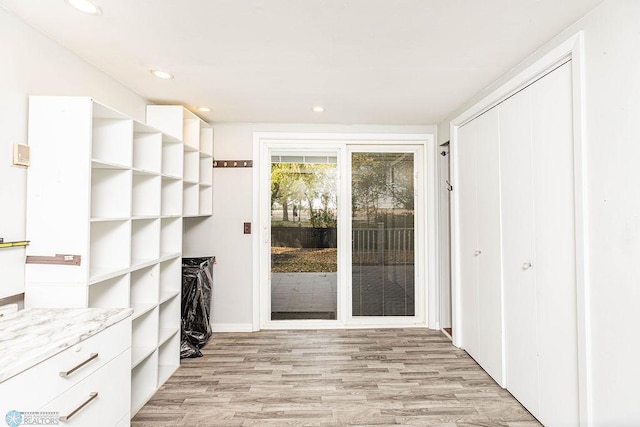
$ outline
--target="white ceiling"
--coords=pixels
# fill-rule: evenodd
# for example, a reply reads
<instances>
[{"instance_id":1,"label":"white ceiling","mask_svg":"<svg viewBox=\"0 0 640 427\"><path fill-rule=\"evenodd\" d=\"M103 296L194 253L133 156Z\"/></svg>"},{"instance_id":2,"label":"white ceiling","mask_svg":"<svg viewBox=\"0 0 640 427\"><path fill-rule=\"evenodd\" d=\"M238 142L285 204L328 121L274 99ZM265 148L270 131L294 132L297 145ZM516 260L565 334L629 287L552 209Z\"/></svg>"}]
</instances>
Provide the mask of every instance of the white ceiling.
<instances>
[{"instance_id":1,"label":"white ceiling","mask_svg":"<svg viewBox=\"0 0 640 427\"><path fill-rule=\"evenodd\" d=\"M382 124L435 124L598 4L602 0L94 0L102 9L102 16L90 16L72 9L62 0L0 0L0 4L149 100L160 103L179 103L192 107L203 105L211 107L212 113L197 113L211 122L256 122ZM171 72L176 78L166 81L157 79L148 72L153 67ZM325 106L325 113L312 113L311 107L318 104Z\"/></svg>"}]
</instances>

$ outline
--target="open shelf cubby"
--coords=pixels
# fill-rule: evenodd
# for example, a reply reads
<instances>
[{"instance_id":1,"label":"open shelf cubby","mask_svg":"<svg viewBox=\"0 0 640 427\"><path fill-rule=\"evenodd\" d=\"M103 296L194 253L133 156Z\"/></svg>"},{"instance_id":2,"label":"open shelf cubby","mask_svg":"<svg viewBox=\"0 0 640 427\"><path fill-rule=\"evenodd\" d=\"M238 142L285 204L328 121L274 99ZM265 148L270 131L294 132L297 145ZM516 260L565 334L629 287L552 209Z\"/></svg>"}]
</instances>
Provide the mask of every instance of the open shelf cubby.
<instances>
[{"instance_id":1,"label":"open shelf cubby","mask_svg":"<svg viewBox=\"0 0 640 427\"><path fill-rule=\"evenodd\" d=\"M180 346L180 334L177 330L163 343L162 343L158 349L158 375L159 383L163 383L180 367L180 354L175 352L175 348Z\"/></svg>"},{"instance_id":2,"label":"open shelf cubby","mask_svg":"<svg viewBox=\"0 0 640 427\"><path fill-rule=\"evenodd\" d=\"M157 349L158 343L158 307L146 312L142 315L134 319L132 323L132 368L136 366Z\"/></svg>"},{"instance_id":3,"label":"open shelf cubby","mask_svg":"<svg viewBox=\"0 0 640 427\"><path fill-rule=\"evenodd\" d=\"M200 164L200 159L198 151L185 151L184 156L184 181L191 183L198 183L200 178L199 170Z\"/></svg>"},{"instance_id":4,"label":"open shelf cubby","mask_svg":"<svg viewBox=\"0 0 640 427\"><path fill-rule=\"evenodd\" d=\"M132 211L132 216L159 216L161 203L160 199L161 191L161 177L156 175L151 175L139 172L134 172L133 177L133 185L132 192L133 196Z\"/></svg>"},{"instance_id":5,"label":"open shelf cubby","mask_svg":"<svg viewBox=\"0 0 640 427\"><path fill-rule=\"evenodd\" d=\"M92 158L108 164L120 165L126 167L132 167L132 139L133 121L130 119L96 118L94 114L92 130Z\"/></svg>"},{"instance_id":6,"label":"open shelf cubby","mask_svg":"<svg viewBox=\"0 0 640 427\"><path fill-rule=\"evenodd\" d=\"M180 330L180 322L176 322L175 319L180 317L181 301L177 294L176 295L161 303L159 307L159 338L158 345L161 345L167 341L169 337Z\"/></svg>"},{"instance_id":7,"label":"open shelf cubby","mask_svg":"<svg viewBox=\"0 0 640 427\"><path fill-rule=\"evenodd\" d=\"M211 187L207 185L199 185L199 215L201 216L212 215L213 207Z\"/></svg>"},{"instance_id":8,"label":"open shelf cubby","mask_svg":"<svg viewBox=\"0 0 640 427\"><path fill-rule=\"evenodd\" d=\"M213 157L213 128L209 127L201 128L200 133L201 131L200 142L200 150L201 156Z\"/></svg>"},{"instance_id":9,"label":"open shelf cubby","mask_svg":"<svg viewBox=\"0 0 640 427\"><path fill-rule=\"evenodd\" d=\"M131 229L131 265L134 267L149 262L157 260L160 254L160 219L133 219Z\"/></svg>"},{"instance_id":10,"label":"open shelf cubby","mask_svg":"<svg viewBox=\"0 0 640 427\"><path fill-rule=\"evenodd\" d=\"M131 180L132 180L131 171L127 170L97 168L93 167L91 171L91 219L97 219L120 218L128 218L131 214L132 205Z\"/></svg>"},{"instance_id":11,"label":"open shelf cubby","mask_svg":"<svg viewBox=\"0 0 640 427\"><path fill-rule=\"evenodd\" d=\"M180 254L182 250L182 218L178 217L173 218L162 218L161 222L160 239L160 246L161 256L165 256L173 254Z\"/></svg>"},{"instance_id":12,"label":"open shelf cubby","mask_svg":"<svg viewBox=\"0 0 640 427\"><path fill-rule=\"evenodd\" d=\"M184 183L183 192L183 216L187 217L192 216L198 216L199 212L199 185L190 183Z\"/></svg>"},{"instance_id":13,"label":"open shelf cubby","mask_svg":"<svg viewBox=\"0 0 640 427\"><path fill-rule=\"evenodd\" d=\"M183 196L183 185L181 180L172 178L162 177L161 200L161 216L182 216Z\"/></svg>"},{"instance_id":14,"label":"open shelf cubby","mask_svg":"<svg viewBox=\"0 0 640 427\"><path fill-rule=\"evenodd\" d=\"M92 222L90 228L90 280L97 280L99 277L117 273L128 268L130 264L130 245L131 223L128 219L119 221L101 222Z\"/></svg>"},{"instance_id":15,"label":"open shelf cubby","mask_svg":"<svg viewBox=\"0 0 640 427\"><path fill-rule=\"evenodd\" d=\"M130 291L130 304L134 311L133 315L134 319L144 316L149 311L153 309L158 305L159 297L159 292L160 268L158 264L131 272Z\"/></svg>"},{"instance_id":16,"label":"open shelf cubby","mask_svg":"<svg viewBox=\"0 0 640 427\"><path fill-rule=\"evenodd\" d=\"M125 308L130 307L130 299L129 294L130 278L129 274L125 274L106 280L92 284L88 289L88 307L105 308Z\"/></svg>"},{"instance_id":17,"label":"open shelf cubby","mask_svg":"<svg viewBox=\"0 0 640 427\"><path fill-rule=\"evenodd\" d=\"M183 144L172 138L164 135L164 138L162 148L162 175L177 178L182 178L183 172Z\"/></svg>"},{"instance_id":18,"label":"open shelf cubby","mask_svg":"<svg viewBox=\"0 0 640 427\"><path fill-rule=\"evenodd\" d=\"M133 169L159 174L162 172L162 155L163 151L162 140L162 136L161 132L146 125L134 122L133 147Z\"/></svg>"},{"instance_id":19,"label":"open shelf cubby","mask_svg":"<svg viewBox=\"0 0 640 427\"><path fill-rule=\"evenodd\" d=\"M158 379L158 351L155 347L150 353L140 360L133 367L131 375L131 412L132 416L151 398L157 389ZM132 360L137 356L132 350Z\"/></svg>"},{"instance_id":20,"label":"open shelf cubby","mask_svg":"<svg viewBox=\"0 0 640 427\"><path fill-rule=\"evenodd\" d=\"M181 288L182 265L180 256L163 262L160 265L160 290L161 300L166 300L168 296L180 294Z\"/></svg>"},{"instance_id":21,"label":"open shelf cubby","mask_svg":"<svg viewBox=\"0 0 640 427\"><path fill-rule=\"evenodd\" d=\"M188 111L185 111L185 116L183 124L183 132L182 139L184 144L187 149L191 149L195 151L198 151L200 147L200 127L201 121L199 118Z\"/></svg>"},{"instance_id":22,"label":"open shelf cubby","mask_svg":"<svg viewBox=\"0 0 640 427\"><path fill-rule=\"evenodd\" d=\"M200 173L199 183L202 185L209 185L209 186L213 184L213 166L211 157L200 157L200 162L199 175Z\"/></svg>"}]
</instances>

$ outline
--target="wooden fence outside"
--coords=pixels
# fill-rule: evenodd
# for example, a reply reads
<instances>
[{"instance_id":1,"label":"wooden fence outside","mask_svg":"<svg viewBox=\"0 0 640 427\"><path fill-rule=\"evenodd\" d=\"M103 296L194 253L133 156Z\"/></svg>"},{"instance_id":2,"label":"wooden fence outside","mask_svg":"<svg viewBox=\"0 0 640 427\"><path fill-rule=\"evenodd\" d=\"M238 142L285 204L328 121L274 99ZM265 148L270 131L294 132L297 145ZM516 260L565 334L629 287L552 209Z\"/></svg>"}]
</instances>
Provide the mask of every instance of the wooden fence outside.
<instances>
[{"instance_id":1,"label":"wooden fence outside","mask_svg":"<svg viewBox=\"0 0 640 427\"><path fill-rule=\"evenodd\" d=\"M376 228L360 228L352 230L352 249L354 253L362 252L369 253L384 250L384 251L401 252L413 251L415 242L414 228L385 228L382 223ZM307 248L337 248L337 228L286 227L272 227L272 246Z\"/></svg>"}]
</instances>

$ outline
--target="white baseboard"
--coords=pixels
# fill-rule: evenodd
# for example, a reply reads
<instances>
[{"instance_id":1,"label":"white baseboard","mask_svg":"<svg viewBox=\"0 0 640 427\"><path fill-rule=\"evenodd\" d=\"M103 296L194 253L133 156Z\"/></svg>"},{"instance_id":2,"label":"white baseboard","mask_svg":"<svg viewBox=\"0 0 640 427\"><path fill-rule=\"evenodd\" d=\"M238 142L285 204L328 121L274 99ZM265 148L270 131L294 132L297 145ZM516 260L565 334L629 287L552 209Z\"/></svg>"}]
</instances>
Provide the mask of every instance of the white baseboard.
<instances>
[{"instance_id":1,"label":"white baseboard","mask_svg":"<svg viewBox=\"0 0 640 427\"><path fill-rule=\"evenodd\" d=\"M213 332L253 332L253 327L252 323L215 323L217 324L212 324L212 328Z\"/></svg>"},{"instance_id":2,"label":"white baseboard","mask_svg":"<svg viewBox=\"0 0 640 427\"><path fill-rule=\"evenodd\" d=\"M270 322L262 326L262 330L284 330L289 329L293 330L306 329L377 329L400 328L429 328L423 323L392 324L386 323L355 323L348 326L344 324L333 321L318 322L302 321L279 321L275 323ZM252 323L214 323L212 326L212 332L254 332Z\"/></svg>"}]
</instances>

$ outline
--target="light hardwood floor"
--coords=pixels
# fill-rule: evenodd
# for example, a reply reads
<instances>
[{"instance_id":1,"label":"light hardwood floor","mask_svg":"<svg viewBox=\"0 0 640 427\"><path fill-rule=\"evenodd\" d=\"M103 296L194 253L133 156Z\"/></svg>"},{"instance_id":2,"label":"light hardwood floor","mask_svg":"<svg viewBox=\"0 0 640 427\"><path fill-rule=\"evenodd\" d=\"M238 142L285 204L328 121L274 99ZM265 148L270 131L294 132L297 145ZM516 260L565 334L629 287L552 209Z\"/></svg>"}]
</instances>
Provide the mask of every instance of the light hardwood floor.
<instances>
[{"instance_id":1,"label":"light hardwood floor","mask_svg":"<svg viewBox=\"0 0 640 427\"><path fill-rule=\"evenodd\" d=\"M375 330L265 331L254 333L216 333L203 350L204 358L182 360L181 367L132 420L132 426L323 426L408 425L431 426L536 426L540 425L507 391L502 389L464 352L454 347L441 332L423 329L379 329Z\"/></svg>"}]
</instances>

